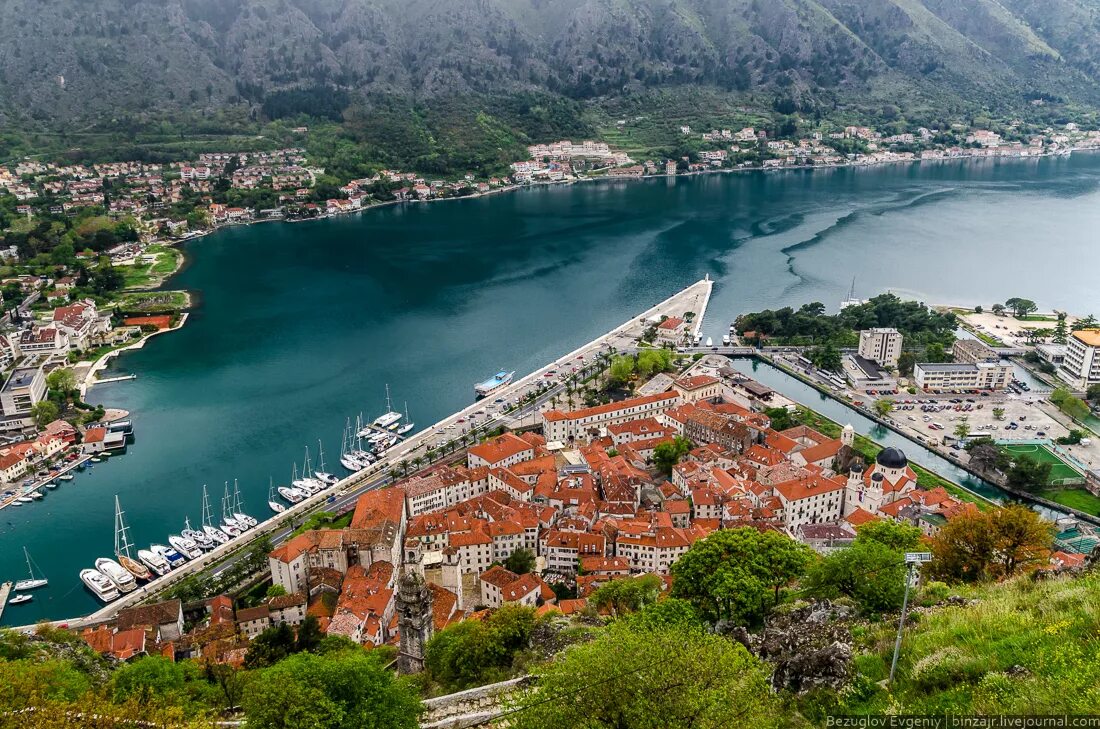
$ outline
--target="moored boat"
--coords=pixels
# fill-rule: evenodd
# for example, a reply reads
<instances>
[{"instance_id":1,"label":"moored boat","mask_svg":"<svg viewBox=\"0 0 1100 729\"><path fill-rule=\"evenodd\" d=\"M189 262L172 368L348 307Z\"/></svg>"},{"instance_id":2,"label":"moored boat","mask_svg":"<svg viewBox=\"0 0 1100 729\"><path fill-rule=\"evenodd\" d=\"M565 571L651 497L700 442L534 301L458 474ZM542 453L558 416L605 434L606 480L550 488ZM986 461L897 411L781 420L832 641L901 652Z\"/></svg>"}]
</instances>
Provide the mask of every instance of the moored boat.
<instances>
[{"instance_id":1,"label":"moored boat","mask_svg":"<svg viewBox=\"0 0 1100 729\"><path fill-rule=\"evenodd\" d=\"M35 589L46 586L48 582L44 575L40 576L36 576L32 561L27 550L24 546L24 551L28 569L29 578L15 582L14 586L14 590L19 591L23 591Z\"/></svg>"},{"instance_id":2,"label":"moored boat","mask_svg":"<svg viewBox=\"0 0 1100 729\"><path fill-rule=\"evenodd\" d=\"M196 542L186 537L174 535L169 535L168 541L172 548L188 559L195 559L201 556L203 552Z\"/></svg>"},{"instance_id":3,"label":"moored boat","mask_svg":"<svg viewBox=\"0 0 1100 729\"><path fill-rule=\"evenodd\" d=\"M114 560L109 558L98 558L95 563L95 567L117 587L120 592L125 593L131 592L138 586L133 575Z\"/></svg>"},{"instance_id":4,"label":"moored boat","mask_svg":"<svg viewBox=\"0 0 1100 729\"><path fill-rule=\"evenodd\" d=\"M294 503L300 503L305 497L305 495L297 489L292 487L280 487L277 489L280 496L289 502Z\"/></svg>"},{"instance_id":5,"label":"moored boat","mask_svg":"<svg viewBox=\"0 0 1100 729\"><path fill-rule=\"evenodd\" d=\"M140 561L154 573L159 576L166 574L171 568L167 560L160 555L148 549L143 549L137 551L137 556Z\"/></svg>"},{"instance_id":6,"label":"moored boat","mask_svg":"<svg viewBox=\"0 0 1100 729\"><path fill-rule=\"evenodd\" d=\"M152 544L149 549L162 558L174 569L182 565L186 562L186 558L173 548L158 544Z\"/></svg>"},{"instance_id":7,"label":"moored boat","mask_svg":"<svg viewBox=\"0 0 1100 729\"><path fill-rule=\"evenodd\" d=\"M30 594L25 593L23 594L18 594L14 597L9 600L8 603L10 605L15 605L20 604L31 601L34 597Z\"/></svg>"},{"instance_id":8,"label":"moored boat","mask_svg":"<svg viewBox=\"0 0 1100 729\"><path fill-rule=\"evenodd\" d=\"M65 481L69 481L74 480L75 476L71 473L66 473L57 477L61 480Z\"/></svg>"},{"instance_id":9,"label":"moored boat","mask_svg":"<svg viewBox=\"0 0 1100 729\"><path fill-rule=\"evenodd\" d=\"M105 575L99 571L95 569L88 568L83 570L79 573L80 579L97 598L106 603L108 603L120 597L120 592L113 582Z\"/></svg>"}]
</instances>

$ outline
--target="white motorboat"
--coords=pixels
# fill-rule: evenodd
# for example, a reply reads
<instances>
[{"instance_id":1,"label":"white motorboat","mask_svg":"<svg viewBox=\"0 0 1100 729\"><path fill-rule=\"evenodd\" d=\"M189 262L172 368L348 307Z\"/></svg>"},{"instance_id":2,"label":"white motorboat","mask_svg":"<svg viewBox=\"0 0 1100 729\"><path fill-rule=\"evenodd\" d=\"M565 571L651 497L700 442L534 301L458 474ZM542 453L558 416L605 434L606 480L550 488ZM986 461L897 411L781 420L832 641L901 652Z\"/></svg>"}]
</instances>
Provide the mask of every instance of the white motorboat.
<instances>
[{"instance_id":1,"label":"white motorboat","mask_svg":"<svg viewBox=\"0 0 1100 729\"><path fill-rule=\"evenodd\" d=\"M58 479L65 481L70 481L74 480L75 476L71 473L66 473L59 476L58 475Z\"/></svg>"},{"instance_id":2,"label":"white motorboat","mask_svg":"<svg viewBox=\"0 0 1100 729\"><path fill-rule=\"evenodd\" d=\"M45 496L39 491L35 490L27 494L34 500L41 500Z\"/></svg>"},{"instance_id":3,"label":"white motorboat","mask_svg":"<svg viewBox=\"0 0 1100 729\"><path fill-rule=\"evenodd\" d=\"M140 561L153 572L160 577L165 574L172 568L167 560L160 555L150 550L144 549L137 551L137 556Z\"/></svg>"},{"instance_id":4,"label":"white motorboat","mask_svg":"<svg viewBox=\"0 0 1100 729\"><path fill-rule=\"evenodd\" d=\"M48 584L48 580L44 575L36 576L33 563L25 546L24 551L28 569L29 578L15 582L14 587L14 591L24 591L31 590L43 587Z\"/></svg>"},{"instance_id":5,"label":"white motorboat","mask_svg":"<svg viewBox=\"0 0 1100 729\"><path fill-rule=\"evenodd\" d=\"M15 605L20 604L31 601L34 597L30 594L23 593L25 594L18 594L14 597L9 600L8 603L10 605Z\"/></svg>"},{"instance_id":6,"label":"white motorboat","mask_svg":"<svg viewBox=\"0 0 1100 729\"><path fill-rule=\"evenodd\" d=\"M96 597L105 603L108 603L119 598L120 594L119 590L107 576L95 569L88 568L81 571L79 574L81 580Z\"/></svg>"},{"instance_id":7,"label":"white motorboat","mask_svg":"<svg viewBox=\"0 0 1100 729\"><path fill-rule=\"evenodd\" d=\"M58 488L58 484L53 481L51 481L44 484L44 487L51 490Z\"/></svg>"},{"instance_id":8,"label":"white motorboat","mask_svg":"<svg viewBox=\"0 0 1100 729\"><path fill-rule=\"evenodd\" d=\"M125 593L132 592L137 586L136 580L132 574L113 559L105 558L98 558L95 563L95 567L117 587L120 592Z\"/></svg>"},{"instance_id":9,"label":"white motorboat","mask_svg":"<svg viewBox=\"0 0 1100 729\"><path fill-rule=\"evenodd\" d=\"M295 488L291 487L279 487L278 492L286 501L293 503L299 503L305 498L304 494Z\"/></svg>"},{"instance_id":10,"label":"white motorboat","mask_svg":"<svg viewBox=\"0 0 1100 729\"><path fill-rule=\"evenodd\" d=\"M197 543L190 539L182 536L170 535L168 541L172 548L183 556L188 559L195 559L201 556L203 552Z\"/></svg>"},{"instance_id":11,"label":"white motorboat","mask_svg":"<svg viewBox=\"0 0 1100 729\"><path fill-rule=\"evenodd\" d=\"M20 496L16 499L16 503L24 504L27 503L32 503L32 499L27 496Z\"/></svg>"},{"instance_id":12,"label":"white motorboat","mask_svg":"<svg viewBox=\"0 0 1100 729\"><path fill-rule=\"evenodd\" d=\"M173 548L158 544L151 544L150 550L164 559L174 569L182 565L186 562L186 558Z\"/></svg>"}]
</instances>

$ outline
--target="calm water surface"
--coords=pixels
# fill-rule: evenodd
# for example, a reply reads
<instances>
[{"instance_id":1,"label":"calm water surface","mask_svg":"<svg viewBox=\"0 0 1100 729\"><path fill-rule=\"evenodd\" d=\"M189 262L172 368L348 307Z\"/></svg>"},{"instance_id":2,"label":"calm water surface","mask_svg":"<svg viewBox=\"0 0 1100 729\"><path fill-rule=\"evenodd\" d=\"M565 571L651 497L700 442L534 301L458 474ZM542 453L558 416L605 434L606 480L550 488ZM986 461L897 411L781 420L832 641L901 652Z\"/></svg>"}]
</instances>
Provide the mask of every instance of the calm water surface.
<instances>
[{"instance_id":1,"label":"calm water surface","mask_svg":"<svg viewBox=\"0 0 1100 729\"><path fill-rule=\"evenodd\" d=\"M135 541L142 547L199 520L203 483L217 496L226 480L239 479L248 511L265 517L268 477L285 482L293 461L321 438L334 466L345 416L381 412L387 382L399 407L407 400L412 420L427 425L470 401L472 383L506 367L525 372L579 345L707 273L718 281L704 332L718 338L738 312L819 300L834 309L854 280L863 297L888 289L927 301L988 304L1012 296L1032 297L1041 307L1099 314L1100 154L1046 160L948 163L810 172L761 173L548 187L472 200L385 208L354 216L303 224L270 224L228 230L188 244L191 263L172 284L200 292L200 304L182 331L154 339L144 349L116 359L112 372L137 372L138 380L94 388L89 400L131 409L138 438L124 457L94 467L34 504L0 512L0 579L23 577L23 544L51 581L29 604L7 607L2 621L12 624L84 614L98 605L78 580L77 571L113 550L113 495L119 496Z\"/></svg>"}]
</instances>

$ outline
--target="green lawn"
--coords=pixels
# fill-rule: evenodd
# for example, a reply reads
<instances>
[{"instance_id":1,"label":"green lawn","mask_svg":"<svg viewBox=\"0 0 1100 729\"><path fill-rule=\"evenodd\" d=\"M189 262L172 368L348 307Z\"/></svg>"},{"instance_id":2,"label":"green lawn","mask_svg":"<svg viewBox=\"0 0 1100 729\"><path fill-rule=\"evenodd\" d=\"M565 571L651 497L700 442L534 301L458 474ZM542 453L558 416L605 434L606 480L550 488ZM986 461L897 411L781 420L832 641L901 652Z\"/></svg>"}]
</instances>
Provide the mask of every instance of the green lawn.
<instances>
[{"instance_id":1,"label":"green lawn","mask_svg":"<svg viewBox=\"0 0 1100 729\"><path fill-rule=\"evenodd\" d=\"M147 288L158 285L169 275L176 270L182 257L182 253L176 249L168 246L154 244L147 247L145 255L156 255L156 261L152 263L137 264L119 267L123 274L125 288Z\"/></svg>"},{"instance_id":2,"label":"green lawn","mask_svg":"<svg viewBox=\"0 0 1100 729\"><path fill-rule=\"evenodd\" d=\"M117 301L119 308L127 312L158 313L164 313L177 311L187 307L190 303L186 291L157 291L155 292L130 292L122 294Z\"/></svg>"},{"instance_id":3,"label":"green lawn","mask_svg":"<svg viewBox=\"0 0 1100 729\"><path fill-rule=\"evenodd\" d=\"M1050 463L1052 466L1050 478L1052 483L1059 480L1069 478L1081 478L1082 474L1045 447L1037 445L1006 445L1002 448L1007 452L1014 455L1026 455L1041 463Z\"/></svg>"},{"instance_id":4,"label":"green lawn","mask_svg":"<svg viewBox=\"0 0 1100 729\"><path fill-rule=\"evenodd\" d=\"M1092 515L1100 515L1100 498L1094 495L1082 487L1070 487L1068 488L1050 488L1038 492L1038 496Z\"/></svg>"}]
</instances>

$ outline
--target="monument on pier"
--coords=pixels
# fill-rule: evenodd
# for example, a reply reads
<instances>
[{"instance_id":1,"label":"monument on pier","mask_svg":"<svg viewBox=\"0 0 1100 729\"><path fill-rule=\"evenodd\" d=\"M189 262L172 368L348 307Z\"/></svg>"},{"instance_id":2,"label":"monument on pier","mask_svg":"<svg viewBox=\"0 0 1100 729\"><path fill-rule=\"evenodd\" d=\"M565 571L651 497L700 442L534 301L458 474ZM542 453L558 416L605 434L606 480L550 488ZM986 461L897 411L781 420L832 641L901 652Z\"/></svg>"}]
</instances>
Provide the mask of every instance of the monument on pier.
<instances>
[{"instance_id":1,"label":"monument on pier","mask_svg":"<svg viewBox=\"0 0 1100 729\"><path fill-rule=\"evenodd\" d=\"M421 575L414 571L406 571L400 576L395 601L395 610L398 616L400 639L398 662L398 671L402 674L418 673L424 669L424 652L426 644L432 636L434 628L432 606L433 594Z\"/></svg>"}]
</instances>

